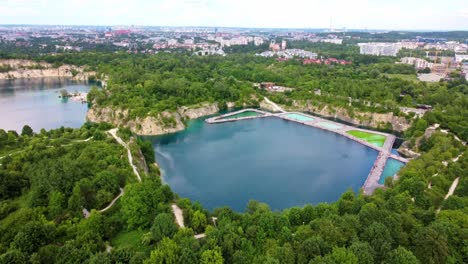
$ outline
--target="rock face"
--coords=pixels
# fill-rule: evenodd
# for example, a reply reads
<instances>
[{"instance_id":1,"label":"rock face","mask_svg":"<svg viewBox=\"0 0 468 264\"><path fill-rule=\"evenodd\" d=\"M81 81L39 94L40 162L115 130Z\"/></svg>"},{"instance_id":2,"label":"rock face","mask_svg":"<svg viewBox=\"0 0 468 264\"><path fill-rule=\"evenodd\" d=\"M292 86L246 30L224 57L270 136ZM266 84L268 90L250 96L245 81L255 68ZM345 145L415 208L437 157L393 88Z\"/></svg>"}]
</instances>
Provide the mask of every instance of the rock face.
<instances>
[{"instance_id":1,"label":"rock face","mask_svg":"<svg viewBox=\"0 0 468 264\"><path fill-rule=\"evenodd\" d=\"M87 116L87 120L93 122L107 122L117 126L122 126L127 127L135 133L139 135L159 135L176 132L185 129L185 126L183 120L188 119L192 119L214 114L219 111L217 104L203 104L196 107L184 107L180 108L175 112L169 112L167 111L163 112L156 117L152 116L148 116L143 118L138 117L134 119L130 119L128 115L128 110L117 109L113 109L109 107L105 107L103 108L94 106L88 110Z\"/></svg>"},{"instance_id":2,"label":"rock face","mask_svg":"<svg viewBox=\"0 0 468 264\"><path fill-rule=\"evenodd\" d=\"M395 131L401 132L406 130L411 126L410 122L403 117L395 116L391 113L374 113L353 111L355 116L351 117L347 110L342 108L336 108L332 109L327 106L320 109L316 106L309 103L305 104L301 104L294 102L292 107L288 108L288 110L295 111L310 112L318 114L327 117L336 118L355 125L365 126L377 128L378 127L384 127L389 124L391 125L391 129Z\"/></svg>"},{"instance_id":3,"label":"rock face","mask_svg":"<svg viewBox=\"0 0 468 264\"><path fill-rule=\"evenodd\" d=\"M26 60L13 60L0 60L0 67L8 67L12 70L5 72L0 72L0 79L44 78L52 77L59 78L69 78L77 80L88 80L89 76L95 75L95 72L85 72L83 67L79 67L70 65L63 65L55 69L52 64L47 63L43 62L37 62Z\"/></svg>"}]
</instances>

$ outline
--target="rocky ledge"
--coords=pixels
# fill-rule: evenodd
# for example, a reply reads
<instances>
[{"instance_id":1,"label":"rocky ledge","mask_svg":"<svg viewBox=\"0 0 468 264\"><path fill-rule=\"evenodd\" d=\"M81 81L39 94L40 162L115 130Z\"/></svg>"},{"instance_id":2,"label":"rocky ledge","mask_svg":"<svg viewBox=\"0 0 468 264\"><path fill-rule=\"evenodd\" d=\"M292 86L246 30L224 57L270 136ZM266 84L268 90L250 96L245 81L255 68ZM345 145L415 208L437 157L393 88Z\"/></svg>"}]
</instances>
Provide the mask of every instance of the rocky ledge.
<instances>
[{"instance_id":1,"label":"rocky ledge","mask_svg":"<svg viewBox=\"0 0 468 264\"><path fill-rule=\"evenodd\" d=\"M28 60L21 60L11 59L9 60L0 60L0 68L4 69L4 72L0 72L0 79L19 79L42 78L69 78L77 80L88 80L89 76L94 76L97 74L95 72L91 72L85 71L85 67L79 67L71 65L63 65L59 67L53 67L53 65L45 62L36 62Z\"/></svg>"},{"instance_id":2,"label":"rocky ledge","mask_svg":"<svg viewBox=\"0 0 468 264\"><path fill-rule=\"evenodd\" d=\"M182 107L174 112L165 111L155 116L138 117L134 119L129 118L129 111L126 109L114 109L110 107L102 107L94 106L89 109L87 115L87 120L93 122L107 122L117 126L122 126L127 127L135 133L139 135L159 135L176 132L185 129L185 125L183 121L189 119L193 119L217 113L219 110L217 104L206 104L190 107Z\"/></svg>"}]
</instances>

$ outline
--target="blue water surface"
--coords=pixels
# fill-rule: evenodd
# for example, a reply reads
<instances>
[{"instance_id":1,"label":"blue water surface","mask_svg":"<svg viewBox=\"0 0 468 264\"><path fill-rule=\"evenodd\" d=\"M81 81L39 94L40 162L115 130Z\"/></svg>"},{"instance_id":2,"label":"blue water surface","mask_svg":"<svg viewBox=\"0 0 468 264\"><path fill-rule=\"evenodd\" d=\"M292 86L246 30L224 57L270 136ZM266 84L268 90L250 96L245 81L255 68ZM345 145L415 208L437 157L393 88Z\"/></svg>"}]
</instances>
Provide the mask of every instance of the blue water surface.
<instances>
[{"instance_id":1,"label":"blue water surface","mask_svg":"<svg viewBox=\"0 0 468 264\"><path fill-rule=\"evenodd\" d=\"M88 92L91 86L86 82L80 82L67 79L49 78L45 79L28 79L6 80L0 80L0 129L20 131L25 124L31 126L36 133L42 128L49 129L58 128L62 126L76 128L80 127L85 121L88 105L58 98L61 89L65 89L69 92Z\"/></svg>"},{"instance_id":2,"label":"blue water surface","mask_svg":"<svg viewBox=\"0 0 468 264\"><path fill-rule=\"evenodd\" d=\"M153 142L156 153L156 158L163 171L164 179L177 194L198 201L205 207L211 209L222 206L229 206L238 211L243 211L249 200L253 199L269 204L272 209L282 209L294 206L301 206L309 203L314 204L334 201L349 188L358 191L364 182L377 156L377 151L371 149L342 136L330 132L274 117L270 117L217 124L208 124L199 119L191 122L186 130L173 134L150 138Z\"/></svg>"}]
</instances>

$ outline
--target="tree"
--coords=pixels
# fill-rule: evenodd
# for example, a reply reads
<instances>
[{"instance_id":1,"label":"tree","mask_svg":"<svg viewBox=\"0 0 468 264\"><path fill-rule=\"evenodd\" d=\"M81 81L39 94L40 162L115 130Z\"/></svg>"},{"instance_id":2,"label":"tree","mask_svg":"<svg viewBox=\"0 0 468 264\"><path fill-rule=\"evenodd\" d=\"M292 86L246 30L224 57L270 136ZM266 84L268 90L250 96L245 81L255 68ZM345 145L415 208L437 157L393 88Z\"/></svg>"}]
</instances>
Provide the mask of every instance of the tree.
<instances>
[{"instance_id":1,"label":"tree","mask_svg":"<svg viewBox=\"0 0 468 264\"><path fill-rule=\"evenodd\" d=\"M65 202L65 195L64 197L63 193L59 192L55 191L57 192L52 192L49 197L49 201L48 208L49 216L50 218L54 218L59 215L62 211L66 203Z\"/></svg>"},{"instance_id":2,"label":"tree","mask_svg":"<svg viewBox=\"0 0 468 264\"><path fill-rule=\"evenodd\" d=\"M160 183L154 180L147 180L143 182L127 185L125 189L125 195L121 197L122 208L121 210L124 218L126 221L129 229L138 228L142 228L149 227L157 213L159 204L167 201L166 198L160 188Z\"/></svg>"},{"instance_id":3,"label":"tree","mask_svg":"<svg viewBox=\"0 0 468 264\"><path fill-rule=\"evenodd\" d=\"M176 243L172 240L166 237L165 237L158 246L157 249L153 250L151 253L150 259L145 261L145 264L160 263L170 264L174 264L178 263L179 253L180 249Z\"/></svg>"},{"instance_id":4,"label":"tree","mask_svg":"<svg viewBox=\"0 0 468 264\"><path fill-rule=\"evenodd\" d=\"M357 241L352 244L349 249L353 252L353 254L357 257L360 264L370 264L374 263L374 252L371 246L367 242L363 242Z\"/></svg>"},{"instance_id":5,"label":"tree","mask_svg":"<svg viewBox=\"0 0 468 264\"><path fill-rule=\"evenodd\" d=\"M331 253L324 256L325 257L319 256L313 259L310 263L313 264L357 264L358 262L358 258L348 249L340 247L335 247Z\"/></svg>"},{"instance_id":6,"label":"tree","mask_svg":"<svg viewBox=\"0 0 468 264\"><path fill-rule=\"evenodd\" d=\"M21 134L23 136L33 136L34 133L31 127L27 125L23 126Z\"/></svg>"},{"instance_id":7,"label":"tree","mask_svg":"<svg viewBox=\"0 0 468 264\"><path fill-rule=\"evenodd\" d=\"M386 258L384 262L386 264L418 264L420 263L416 257L414 256L412 252L408 250L403 247L399 246L399 247L391 251Z\"/></svg>"},{"instance_id":8,"label":"tree","mask_svg":"<svg viewBox=\"0 0 468 264\"><path fill-rule=\"evenodd\" d=\"M424 227L419 230L415 235L413 240L415 246L414 253L422 263L436 263L434 264L442 263L446 263L446 261L448 254L447 238L442 234L430 227Z\"/></svg>"},{"instance_id":9,"label":"tree","mask_svg":"<svg viewBox=\"0 0 468 264\"><path fill-rule=\"evenodd\" d=\"M217 248L213 250L205 250L201 255L201 259L200 263L203 264L223 264L224 262L222 255L220 251L220 248Z\"/></svg>"},{"instance_id":10,"label":"tree","mask_svg":"<svg viewBox=\"0 0 468 264\"><path fill-rule=\"evenodd\" d=\"M153 237L156 241L160 241L164 237L172 237L177 231L177 226L175 225L174 220L171 214L165 213L161 213L156 216L156 217L151 228L151 232Z\"/></svg>"},{"instance_id":11,"label":"tree","mask_svg":"<svg viewBox=\"0 0 468 264\"><path fill-rule=\"evenodd\" d=\"M17 249L25 253L30 254L36 251L41 247L49 243L53 237L55 231L53 227L54 226L46 225L40 222L29 222L17 233L11 244L12 248Z\"/></svg>"},{"instance_id":12,"label":"tree","mask_svg":"<svg viewBox=\"0 0 468 264\"><path fill-rule=\"evenodd\" d=\"M1 255L0 256L0 263L5 264L19 264L28 263L27 258L27 256L23 253L17 250L10 250L5 253Z\"/></svg>"},{"instance_id":13,"label":"tree","mask_svg":"<svg viewBox=\"0 0 468 264\"><path fill-rule=\"evenodd\" d=\"M201 233L199 232L203 232L207 223L207 221L206 217L202 212L197 210L198 211L195 211L192 217L192 226L196 232Z\"/></svg>"},{"instance_id":14,"label":"tree","mask_svg":"<svg viewBox=\"0 0 468 264\"><path fill-rule=\"evenodd\" d=\"M362 235L362 239L368 242L371 246L375 252L375 256L374 260L379 261L383 260L383 258L391 248L392 240L390 233L387 227L381 223L375 222L369 226L365 229Z\"/></svg>"}]
</instances>

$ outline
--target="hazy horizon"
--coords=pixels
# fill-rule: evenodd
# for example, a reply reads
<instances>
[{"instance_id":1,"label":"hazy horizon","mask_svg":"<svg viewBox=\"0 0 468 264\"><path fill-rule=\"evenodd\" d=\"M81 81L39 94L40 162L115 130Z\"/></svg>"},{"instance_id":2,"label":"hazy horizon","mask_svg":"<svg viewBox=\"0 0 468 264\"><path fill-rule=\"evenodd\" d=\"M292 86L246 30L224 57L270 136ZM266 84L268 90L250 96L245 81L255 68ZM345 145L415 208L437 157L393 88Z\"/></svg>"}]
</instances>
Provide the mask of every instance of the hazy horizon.
<instances>
[{"instance_id":1,"label":"hazy horizon","mask_svg":"<svg viewBox=\"0 0 468 264\"><path fill-rule=\"evenodd\" d=\"M443 5L434 0L417 0L413 1L393 0L357 0L351 1L333 0L329 1L317 0L289 0L281 3L263 0L252 1L244 0L161 0L157 1L143 0L137 0L130 2L119 0L104 0L100 1L84 0L72 0L64 2L57 0L19 0L15 1L0 1L1 25L76 26L132 26L180 27L258 28L263 29L327 29L331 27L335 29L405 31L466 31L468 27L468 6L462 0L449 0Z\"/></svg>"}]
</instances>

